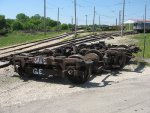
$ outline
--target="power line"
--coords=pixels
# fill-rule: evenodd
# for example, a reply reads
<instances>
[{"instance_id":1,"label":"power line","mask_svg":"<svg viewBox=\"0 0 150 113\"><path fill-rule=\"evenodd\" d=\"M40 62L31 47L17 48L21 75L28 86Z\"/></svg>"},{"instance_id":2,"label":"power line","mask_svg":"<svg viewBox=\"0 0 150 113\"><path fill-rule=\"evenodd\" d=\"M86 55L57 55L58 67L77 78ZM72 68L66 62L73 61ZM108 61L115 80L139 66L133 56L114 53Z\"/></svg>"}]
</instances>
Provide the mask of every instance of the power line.
<instances>
[{"instance_id":1,"label":"power line","mask_svg":"<svg viewBox=\"0 0 150 113\"><path fill-rule=\"evenodd\" d=\"M109 16L111 15L107 16L109 15L100 14L96 11L95 10L95 14L108 18L116 18L113 16Z\"/></svg>"},{"instance_id":2,"label":"power line","mask_svg":"<svg viewBox=\"0 0 150 113\"><path fill-rule=\"evenodd\" d=\"M92 0L87 1L89 0L84 0L82 1L90 4L94 4L95 3L90 1Z\"/></svg>"},{"instance_id":3,"label":"power line","mask_svg":"<svg viewBox=\"0 0 150 113\"><path fill-rule=\"evenodd\" d=\"M77 2L77 6L83 8L87 7L92 8L91 6L85 6L81 5L78 3Z\"/></svg>"}]
</instances>

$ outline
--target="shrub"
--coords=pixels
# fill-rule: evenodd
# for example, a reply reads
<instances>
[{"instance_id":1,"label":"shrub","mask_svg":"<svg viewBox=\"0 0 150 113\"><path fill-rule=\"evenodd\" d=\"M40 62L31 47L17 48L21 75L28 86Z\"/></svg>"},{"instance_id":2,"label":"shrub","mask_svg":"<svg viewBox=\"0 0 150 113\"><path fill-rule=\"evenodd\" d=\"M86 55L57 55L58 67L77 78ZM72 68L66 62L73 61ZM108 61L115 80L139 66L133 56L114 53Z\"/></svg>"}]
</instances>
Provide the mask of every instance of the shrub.
<instances>
[{"instance_id":1,"label":"shrub","mask_svg":"<svg viewBox=\"0 0 150 113\"><path fill-rule=\"evenodd\" d=\"M12 29L15 30L22 30L23 28L23 24L21 22L17 21L15 21L12 25Z\"/></svg>"}]
</instances>

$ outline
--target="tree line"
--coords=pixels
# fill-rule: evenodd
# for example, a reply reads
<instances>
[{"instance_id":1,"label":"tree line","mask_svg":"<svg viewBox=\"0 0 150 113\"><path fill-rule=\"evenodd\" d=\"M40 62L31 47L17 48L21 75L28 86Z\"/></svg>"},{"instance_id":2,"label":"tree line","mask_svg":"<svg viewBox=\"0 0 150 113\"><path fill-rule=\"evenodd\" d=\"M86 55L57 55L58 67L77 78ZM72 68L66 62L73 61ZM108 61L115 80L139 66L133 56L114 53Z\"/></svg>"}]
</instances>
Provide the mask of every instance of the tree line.
<instances>
[{"instance_id":1,"label":"tree line","mask_svg":"<svg viewBox=\"0 0 150 113\"><path fill-rule=\"evenodd\" d=\"M16 15L16 19L6 19L4 15L0 15L0 32L1 34L12 31L24 30L31 31L43 31L44 29L44 17L40 16L39 14L35 14L35 15L30 17L23 13L21 13ZM48 17L46 19L46 25L47 31L53 31L62 30L66 30L72 28L72 25L70 24L62 24L59 22L52 19Z\"/></svg>"}]
</instances>

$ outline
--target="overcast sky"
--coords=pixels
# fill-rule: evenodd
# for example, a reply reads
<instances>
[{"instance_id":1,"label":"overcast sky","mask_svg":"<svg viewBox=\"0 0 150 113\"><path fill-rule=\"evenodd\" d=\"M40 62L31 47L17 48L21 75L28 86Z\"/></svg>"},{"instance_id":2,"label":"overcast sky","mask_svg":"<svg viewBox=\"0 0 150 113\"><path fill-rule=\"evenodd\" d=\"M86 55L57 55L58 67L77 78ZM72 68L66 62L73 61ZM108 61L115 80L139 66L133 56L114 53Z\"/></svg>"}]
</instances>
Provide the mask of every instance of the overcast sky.
<instances>
[{"instance_id":1,"label":"overcast sky","mask_svg":"<svg viewBox=\"0 0 150 113\"><path fill-rule=\"evenodd\" d=\"M93 13L94 12L93 9L94 5L96 8L96 23L98 23L98 19L100 14L101 16L101 23L104 24L115 24L116 18L119 18L119 10L123 10L122 9L123 0L77 0L77 10L78 24L85 24L85 16L87 13L88 17L88 23L90 24L92 23ZM43 16L43 1L45 0L0 0L0 14L6 16L6 18L15 18L17 13L24 13L29 16L31 16L35 14L41 14L39 15ZM74 7L73 1L75 0L46 0L47 2L47 16L51 18L56 20L57 18L57 9L59 6L60 10L60 21L63 23L71 23L71 19L74 15ZM125 20L132 19L142 19L144 14L144 4L147 4L147 18L150 19L150 0L126 0L125 15Z\"/></svg>"}]
</instances>

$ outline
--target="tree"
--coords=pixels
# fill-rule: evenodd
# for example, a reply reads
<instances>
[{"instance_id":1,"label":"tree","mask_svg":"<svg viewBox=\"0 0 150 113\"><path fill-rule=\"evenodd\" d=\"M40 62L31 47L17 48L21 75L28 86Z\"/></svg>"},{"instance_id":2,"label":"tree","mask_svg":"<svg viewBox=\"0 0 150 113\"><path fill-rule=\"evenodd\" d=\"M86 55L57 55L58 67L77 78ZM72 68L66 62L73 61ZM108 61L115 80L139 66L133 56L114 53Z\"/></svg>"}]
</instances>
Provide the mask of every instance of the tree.
<instances>
[{"instance_id":1,"label":"tree","mask_svg":"<svg viewBox=\"0 0 150 113\"><path fill-rule=\"evenodd\" d=\"M35 30L39 30L40 27L41 27L41 23L42 23L41 16L39 14L36 14L30 18L30 20L29 19L30 23L34 24L34 28ZM40 27L39 26L40 26Z\"/></svg>"},{"instance_id":2,"label":"tree","mask_svg":"<svg viewBox=\"0 0 150 113\"><path fill-rule=\"evenodd\" d=\"M41 20L41 16L38 14L35 15L30 18L30 22L36 25L39 25L42 21Z\"/></svg>"},{"instance_id":3,"label":"tree","mask_svg":"<svg viewBox=\"0 0 150 113\"><path fill-rule=\"evenodd\" d=\"M57 26L57 21L55 21L49 18L46 18L46 25L52 27L53 27ZM44 19L43 17L42 20ZM60 24L60 23L59 22L59 24Z\"/></svg>"},{"instance_id":4,"label":"tree","mask_svg":"<svg viewBox=\"0 0 150 113\"><path fill-rule=\"evenodd\" d=\"M5 16L1 15L0 16L0 30L4 29L5 27L6 29L6 23Z\"/></svg>"},{"instance_id":5,"label":"tree","mask_svg":"<svg viewBox=\"0 0 150 113\"><path fill-rule=\"evenodd\" d=\"M71 31L73 29L73 25L72 24L68 24L68 27Z\"/></svg>"},{"instance_id":6,"label":"tree","mask_svg":"<svg viewBox=\"0 0 150 113\"><path fill-rule=\"evenodd\" d=\"M62 24L61 27L62 30L67 30L69 28L67 24Z\"/></svg>"},{"instance_id":7,"label":"tree","mask_svg":"<svg viewBox=\"0 0 150 113\"><path fill-rule=\"evenodd\" d=\"M20 13L16 15L16 19L5 19L5 16L1 15L0 16L0 31L5 31L5 30L9 31L16 30L35 30L39 31L37 30L43 31L44 29L44 17L43 17L38 14L36 14L33 16L31 18L23 13ZM58 22L48 17L46 19L46 26L47 30L60 30L62 28L64 30L68 29L72 27L71 25L65 24L61 25L61 22Z\"/></svg>"},{"instance_id":8,"label":"tree","mask_svg":"<svg viewBox=\"0 0 150 113\"><path fill-rule=\"evenodd\" d=\"M11 30L11 27L13 23L15 20L13 19L6 19L6 28L10 30Z\"/></svg>"},{"instance_id":9,"label":"tree","mask_svg":"<svg viewBox=\"0 0 150 113\"><path fill-rule=\"evenodd\" d=\"M29 18L29 17L22 13L18 14L17 13L16 19L21 22L22 22L22 23L27 21Z\"/></svg>"},{"instance_id":10,"label":"tree","mask_svg":"<svg viewBox=\"0 0 150 113\"><path fill-rule=\"evenodd\" d=\"M41 22L38 26L38 30L44 30L44 22Z\"/></svg>"},{"instance_id":11,"label":"tree","mask_svg":"<svg viewBox=\"0 0 150 113\"><path fill-rule=\"evenodd\" d=\"M26 22L25 24L24 22L23 29L27 30L31 30L35 28L35 25L34 24L30 22Z\"/></svg>"},{"instance_id":12,"label":"tree","mask_svg":"<svg viewBox=\"0 0 150 113\"><path fill-rule=\"evenodd\" d=\"M40 20L41 18L42 17L38 14L35 14L35 15L31 17L31 19Z\"/></svg>"},{"instance_id":13,"label":"tree","mask_svg":"<svg viewBox=\"0 0 150 113\"><path fill-rule=\"evenodd\" d=\"M21 22L17 21L15 21L12 25L12 29L15 30L22 30L23 28L23 24Z\"/></svg>"}]
</instances>

